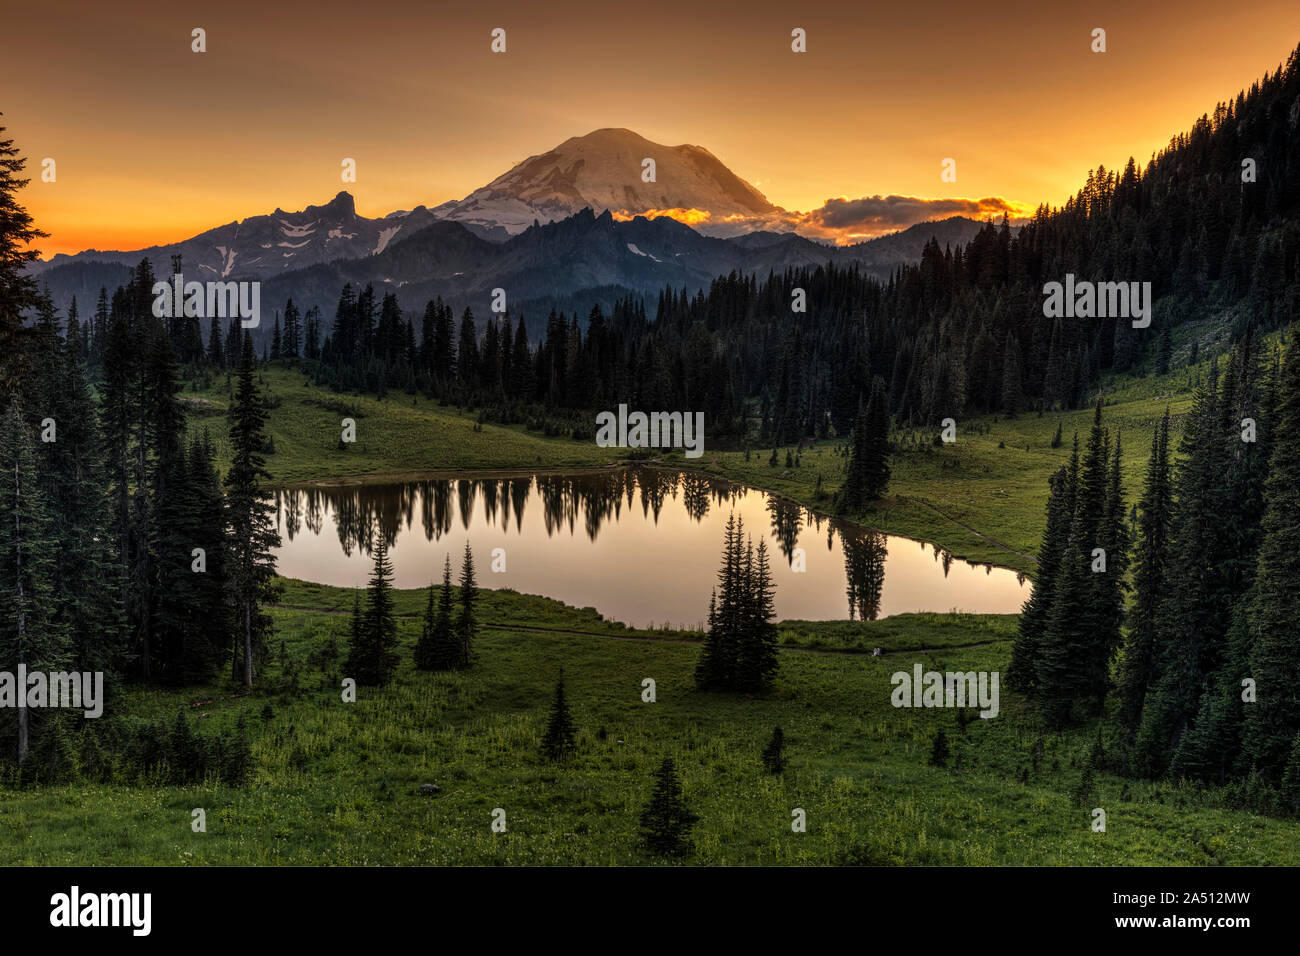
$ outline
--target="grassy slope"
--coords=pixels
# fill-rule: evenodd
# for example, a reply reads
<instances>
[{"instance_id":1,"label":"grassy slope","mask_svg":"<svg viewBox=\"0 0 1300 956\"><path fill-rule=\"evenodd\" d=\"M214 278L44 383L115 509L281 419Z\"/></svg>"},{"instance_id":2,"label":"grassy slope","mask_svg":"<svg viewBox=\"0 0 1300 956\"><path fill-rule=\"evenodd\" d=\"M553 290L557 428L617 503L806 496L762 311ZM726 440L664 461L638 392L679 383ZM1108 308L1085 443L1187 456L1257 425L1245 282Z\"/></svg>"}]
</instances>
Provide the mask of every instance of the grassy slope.
<instances>
[{"instance_id":1,"label":"grassy slope","mask_svg":"<svg viewBox=\"0 0 1300 956\"><path fill-rule=\"evenodd\" d=\"M1029 413L1010 420L990 415L958 422L957 442L936 447L930 443L939 429L917 434L919 449L894 454L889 495L860 520L883 530L938 544L960 558L1002 565L1032 573L1042 531L1049 475L1069 459L1073 432L1085 442L1094 412L1090 408L1071 412ZM1103 423L1123 440L1122 468L1127 501L1134 504L1140 495L1154 427L1169 407L1175 441L1192 402L1192 378L1208 375L1212 355L1225 353L1227 328L1221 316L1181 326L1174 331L1170 374L1106 379L1104 383ZM756 487L772 490L814 507L818 470L828 492L840 487L847 459L833 454L833 443L823 442L804 450L800 468L786 470L783 449L777 467L768 466L771 449L754 450L746 463L743 453L705 454L699 466ZM1203 358L1194 366L1188 365L1193 340L1199 344ZM1059 450L1050 448L1058 423L1062 425L1063 441ZM1282 337L1275 333L1266 338L1266 348L1277 348Z\"/></svg>"},{"instance_id":2,"label":"grassy slope","mask_svg":"<svg viewBox=\"0 0 1300 956\"><path fill-rule=\"evenodd\" d=\"M937 647L883 657L784 650L778 688L767 698L700 694L690 681L698 644L487 629L478 644L479 665L453 676L415 673L409 662L424 593L399 592L404 660L395 684L382 692L363 688L358 703L345 705L320 671L302 670L308 652L329 634L343 635L351 591L290 581L276 621L302 677L300 693L278 693L280 666L271 666L257 694L196 707L203 733L224 729L243 711L256 734L254 782L245 789L76 785L6 793L0 801L0 857L7 863L75 864L386 863L630 864L646 861L636 845L637 818L661 757L675 756L689 804L700 816L693 863L1100 864L1297 863L1300 825L1215 808L1207 795L1100 775L1094 797L1081 803L1071 796L1092 737L1088 727L1063 736L1042 735L1046 756L1025 784L1016 780L1039 733L1004 693L1002 717L972 723L961 740L950 711L893 709L889 676L919 660L934 669L1004 669L1014 618L919 615L849 626L837 637L896 648ZM627 632L587 612L507 592L485 592L484 619L582 631ZM580 754L568 766L550 767L536 757L556 674L563 665L579 730ZM179 704L230 693L217 688L132 693L131 710L166 717ZM790 767L782 778L763 774L758 755L776 723L785 729ZM961 767L935 769L926 762L935 726L946 726ZM1097 805L1108 812L1108 833L1091 833L1088 810ZM793 834L788 823L796 806L807 811L808 833ZM205 807L209 832L191 832L190 810ZM492 833L489 822L496 807L507 810L507 834ZM641 703L642 678L657 680L658 702ZM427 781L442 789L432 798L416 792Z\"/></svg>"},{"instance_id":3,"label":"grassy slope","mask_svg":"<svg viewBox=\"0 0 1300 956\"><path fill-rule=\"evenodd\" d=\"M894 455L889 495L859 519L884 531L938 544L959 558L1032 572L1041 533L1049 475L1069 459L1073 431L1085 440L1093 418L1091 409L1038 416L1031 414L1012 419L983 418L958 423L958 441L938 447L926 446ZM841 485L847 458L834 453L833 442L804 449L799 468L785 469L783 452L778 468L767 465L770 450L753 452L747 463L742 452L712 455L705 468L747 484L774 491L816 507L814 493L819 472L828 491ZM1141 487L1153 429L1168 404L1177 423L1190 404L1190 397L1137 398L1105 407L1103 423L1122 432L1124 483L1130 503L1136 500ZM1049 447L1059 422L1064 432L1061 448Z\"/></svg>"},{"instance_id":4,"label":"grassy slope","mask_svg":"<svg viewBox=\"0 0 1300 956\"><path fill-rule=\"evenodd\" d=\"M394 391L385 399L340 395L314 387L300 372L271 367L260 373L260 383L278 405L271 410L268 432L272 436L276 451L268 457L268 467L276 482L291 483L340 478L373 478L440 471L577 468L597 466L613 461L617 456L592 444L546 438L522 428L485 424L476 432L474 419L455 409L441 407L435 402ZM222 376L211 389L181 396L202 413L191 415L192 424L209 429L223 467L228 460L225 412L229 399ZM345 416L356 421L356 442L343 451L338 446Z\"/></svg>"}]
</instances>

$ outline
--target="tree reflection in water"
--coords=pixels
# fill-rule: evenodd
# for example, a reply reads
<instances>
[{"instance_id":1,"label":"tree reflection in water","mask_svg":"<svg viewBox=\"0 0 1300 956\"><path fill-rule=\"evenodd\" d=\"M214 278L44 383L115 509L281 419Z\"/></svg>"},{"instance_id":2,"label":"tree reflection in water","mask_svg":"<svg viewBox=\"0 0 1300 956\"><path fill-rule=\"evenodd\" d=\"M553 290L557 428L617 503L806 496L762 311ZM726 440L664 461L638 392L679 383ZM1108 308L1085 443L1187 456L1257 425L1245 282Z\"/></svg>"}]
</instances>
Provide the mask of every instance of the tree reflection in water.
<instances>
[{"instance_id":1,"label":"tree reflection in water","mask_svg":"<svg viewBox=\"0 0 1300 956\"><path fill-rule=\"evenodd\" d=\"M276 493L281 534L291 543L304 527L313 535L320 535L332 517L343 556L368 555L381 535L391 551L401 532L423 534L425 541L436 542L453 533L456 524L467 531L475 524L476 511L487 526L506 534L525 534L524 515L528 507L540 508L546 536L583 534L592 542L638 504L646 523L658 526L665 509L679 504L692 523L702 524L716 507L724 512L749 495L762 495L770 520L770 538L789 566L797 571L796 550L805 530L816 539L824 529L829 552L838 536L843 552L849 618L874 621L880 612L888 547L885 534L813 513L786 498L747 488L698 472L680 473L654 468L623 468L591 473L443 478L392 484L322 486L282 489ZM942 563L945 578L953 562L952 555L936 547L935 558Z\"/></svg>"}]
</instances>

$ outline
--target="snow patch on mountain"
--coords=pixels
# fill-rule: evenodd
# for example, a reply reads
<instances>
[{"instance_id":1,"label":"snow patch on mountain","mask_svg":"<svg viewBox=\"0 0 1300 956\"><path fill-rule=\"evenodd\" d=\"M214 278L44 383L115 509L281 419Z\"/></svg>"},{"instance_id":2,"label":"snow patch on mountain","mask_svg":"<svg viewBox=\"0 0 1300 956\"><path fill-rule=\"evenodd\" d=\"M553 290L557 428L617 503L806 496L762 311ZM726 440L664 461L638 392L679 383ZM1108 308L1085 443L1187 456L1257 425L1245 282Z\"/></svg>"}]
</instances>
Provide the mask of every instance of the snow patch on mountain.
<instances>
[{"instance_id":1,"label":"snow patch on mountain","mask_svg":"<svg viewBox=\"0 0 1300 956\"><path fill-rule=\"evenodd\" d=\"M381 253L401 228L401 226L397 226L380 230L378 242L372 253L374 255Z\"/></svg>"},{"instance_id":2,"label":"snow patch on mountain","mask_svg":"<svg viewBox=\"0 0 1300 956\"><path fill-rule=\"evenodd\" d=\"M626 243L628 250L639 256L648 257L657 262L662 262L662 260L652 254L641 251L635 243Z\"/></svg>"},{"instance_id":3,"label":"snow patch on mountain","mask_svg":"<svg viewBox=\"0 0 1300 956\"><path fill-rule=\"evenodd\" d=\"M216 248L222 259L222 266L221 277L224 278L228 276L234 267L234 263L237 257L237 252L224 246L217 246Z\"/></svg>"},{"instance_id":4,"label":"snow patch on mountain","mask_svg":"<svg viewBox=\"0 0 1300 956\"><path fill-rule=\"evenodd\" d=\"M293 238L303 238L309 236L314 232L319 220L313 220L310 224L300 225L294 224L282 219L280 219L281 231L286 237Z\"/></svg>"}]
</instances>

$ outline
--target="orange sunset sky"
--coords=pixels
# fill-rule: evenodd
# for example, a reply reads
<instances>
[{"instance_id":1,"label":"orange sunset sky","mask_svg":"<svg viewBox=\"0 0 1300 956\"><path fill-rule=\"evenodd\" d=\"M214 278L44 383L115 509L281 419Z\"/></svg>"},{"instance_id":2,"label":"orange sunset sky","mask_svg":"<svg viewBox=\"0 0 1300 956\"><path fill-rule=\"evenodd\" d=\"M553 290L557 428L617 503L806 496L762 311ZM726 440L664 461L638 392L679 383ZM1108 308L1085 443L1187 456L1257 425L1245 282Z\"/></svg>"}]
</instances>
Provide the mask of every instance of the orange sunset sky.
<instances>
[{"instance_id":1,"label":"orange sunset sky","mask_svg":"<svg viewBox=\"0 0 1300 956\"><path fill-rule=\"evenodd\" d=\"M28 159L32 182L20 197L50 238L38 244L43 256L92 248L131 249L182 239L233 219L325 202L345 187L367 217L461 198L528 156L600 127L628 127L659 143L702 145L782 208L809 212L838 197L999 198L1017 210L1064 202L1096 165L1121 166L1131 154L1143 162L1201 115L1283 62L1300 38L1300 4L1293 0L1223 2L804 2L406 3L150 2L128 4L26 4L8 12L1 42L3 124ZM488 51L493 27L507 29L508 53ZM357 183L340 183L341 158L357 159ZM808 53L789 51L793 27L807 30ZM207 29L207 53L191 53L190 30ZM940 182L942 158L957 159L957 183ZM1089 51L1094 27L1107 29L1107 53ZM40 160L57 161L57 182L40 182ZM866 223L854 235L883 229Z\"/></svg>"}]
</instances>

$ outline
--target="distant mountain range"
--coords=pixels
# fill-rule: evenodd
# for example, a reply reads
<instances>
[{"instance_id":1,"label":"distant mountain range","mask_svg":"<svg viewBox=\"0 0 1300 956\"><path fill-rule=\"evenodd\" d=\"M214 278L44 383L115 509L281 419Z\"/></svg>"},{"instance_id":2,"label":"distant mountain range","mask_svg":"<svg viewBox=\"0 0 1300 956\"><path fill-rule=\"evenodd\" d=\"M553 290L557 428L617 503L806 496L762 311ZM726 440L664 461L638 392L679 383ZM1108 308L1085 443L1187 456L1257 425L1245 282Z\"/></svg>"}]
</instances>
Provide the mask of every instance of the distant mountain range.
<instances>
[{"instance_id":1,"label":"distant mountain range","mask_svg":"<svg viewBox=\"0 0 1300 956\"><path fill-rule=\"evenodd\" d=\"M341 191L329 203L289 214L278 208L269 215L254 216L219 226L181 242L126 252L89 250L72 255L58 254L49 260L35 264L34 271L42 275L73 263L94 261L135 266L142 258L150 258L157 271L169 270L171 255L180 254L190 279L264 279L293 270L341 259L357 258L380 253L404 228L407 235L439 220L424 207L383 218L369 219L356 214L353 196Z\"/></svg>"},{"instance_id":2,"label":"distant mountain range","mask_svg":"<svg viewBox=\"0 0 1300 956\"><path fill-rule=\"evenodd\" d=\"M303 309L316 305L331 316L344 282L394 291L404 309L419 310L436 295L458 307L486 308L493 288L505 288L512 311L557 307L586 309L626 294L653 295L668 285L693 291L731 270L762 275L792 267L853 263L881 277L918 258L927 240L956 245L968 241L982 224L963 216L919 224L903 231L850 246L833 246L778 229L753 229L753 224L782 224L783 212L709 153L698 146L661 147L627 130L598 130L526 160L462 200L371 219L357 215L352 195L342 191L326 204L291 213L281 210L222 225L181 242L126 252L90 250L33 264L31 268L64 312L75 295L83 313L92 308L100 288L115 289L142 258L149 258L158 276L171 274L171 256L180 255L186 280L261 280L263 309L279 308L290 295ZM642 159L655 158L655 182L642 181Z\"/></svg>"}]
</instances>

